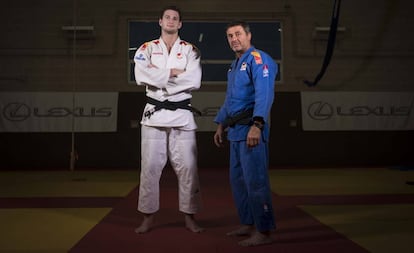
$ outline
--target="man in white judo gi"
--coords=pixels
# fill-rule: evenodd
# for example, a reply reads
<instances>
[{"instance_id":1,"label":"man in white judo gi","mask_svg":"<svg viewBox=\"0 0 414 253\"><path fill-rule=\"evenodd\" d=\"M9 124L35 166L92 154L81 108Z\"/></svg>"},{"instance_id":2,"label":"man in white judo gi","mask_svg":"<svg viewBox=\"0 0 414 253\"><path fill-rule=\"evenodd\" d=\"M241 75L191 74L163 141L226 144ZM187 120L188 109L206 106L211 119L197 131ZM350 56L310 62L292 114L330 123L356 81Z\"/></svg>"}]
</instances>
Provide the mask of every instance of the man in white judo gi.
<instances>
[{"instance_id":1,"label":"man in white judo gi","mask_svg":"<svg viewBox=\"0 0 414 253\"><path fill-rule=\"evenodd\" d=\"M174 6L169 6L162 10L159 20L159 24L161 28L161 38L142 44L137 51L134 58L135 66L135 76L137 84L146 86L147 103L144 109L141 122L141 168L138 209L144 216L142 223L134 232L139 233L146 233L154 226L154 215L159 209L159 183L162 171L166 164L168 158L178 178L179 210L184 213L185 228L197 233L204 230L195 221L194 216L200 209L200 193L197 163L197 152L195 132L196 126L190 100L192 96L190 91L200 89L202 75L199 50L193 45L180 39L178 32L182 25L180 10Z\"/></svg>"}]
</instances>

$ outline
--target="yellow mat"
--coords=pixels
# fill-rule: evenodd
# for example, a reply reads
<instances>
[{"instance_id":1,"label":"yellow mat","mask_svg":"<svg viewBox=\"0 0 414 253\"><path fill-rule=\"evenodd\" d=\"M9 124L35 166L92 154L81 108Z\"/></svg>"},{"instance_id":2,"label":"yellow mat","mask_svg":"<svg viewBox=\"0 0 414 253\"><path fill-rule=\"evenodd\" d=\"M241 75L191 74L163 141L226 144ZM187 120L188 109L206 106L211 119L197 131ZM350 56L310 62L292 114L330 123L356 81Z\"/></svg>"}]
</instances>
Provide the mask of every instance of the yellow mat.
<instances>
[{"instance_id":1,"label":"yellow mat","mask_svg":"<svg viewBox=\"0 0 414 253\"><path fill-rule=\"evenodd\" d=\"M0 252L26 252L30 253L39 252L66 252L109 212L110 208L14 208L12 209L0 209ZM394 204L392 205L308 205L299 207L325 224L372 252L414 252L413 238L414 214L414 204ZM269 170L272 189L276 194L285 196L306 195L320 196L329 195L358 195L385 194L414 194L414 186L405 183L414 180L414 171L407 171L391 170L386 168L370 169L353 169L299 169ZM17 172L0 172L0 197L120 197L125 196L138 185L139 171L77 171L73 172L63 171L46 171L38 172L19 171Z\"/></svg>"},{"instance_id":2,"label":"yellow mat","mask_svg":"<svg viewBox=\"0 0 414 253\"><path fill-rule=\"evenodd\" d=\"M299 207L317 219L371 252L380 253L398 252L403 253L414 252L414 208L414 204L370 205L305 205ZM414 181L414 171L404 171L385 168L348 168L344 169L293 169L269 170L272 191L279 195L292 196L298 195L305 196L318 196L335 195L339 197L346 195L366 195L368 199L370 195L383 194L414 194L414 186L406 184L407 181Z\"/></svg>"},{"instance_id":3,"label":"yellow mat","mask_svg":"<svg viewBox=\"0 0 414 253\"><path fill-rule=\"evenodd\" d=\"M27 253L41 252L44 253L59 253L67 252L72 247L94 226L112 209L109 208L49 208L45 209L0 209L0 252Z\"/></svg>"},{"instance_id":4,"label":"yellow mat","mask_svg":"<svg viewBox=\"0 0 414 253\"><path fill-rule=\"evenodd\" d=\"M66 252L76 243L112 209L109 208L11 208L9 209L0 209L0 252L40 252L45 253ZM0 197L118 197L124 197L137 186L139 172L131 170L121 170L119 171L30 171L0 172Z\"/></svg>"},{"instance_id":5,"label":"yellow mat","mask_svg":"<svg viewBox=\"0 0 414 253\"><path fill-rule=\"evenodd\" d=\"M329 226L371 252L380 253L388 253L392 252L405 253L410 253L414 252L414 204L406 205L367 205L321 206L302 206L300 207L323 223Z\"/></svg>"},{"instance_id":6,"label":"yellow mat","mask_svg":"<svg viewBox=\"0 0 414 253\"><path fill-rule=\"evenodd\" d=\"M0 172L0 197L119 197L126 196L138 183L138 178L139 172L134 170L122 171L76 171L72 172L68 171L29 171L7 172Z\"/></svg>"},{"instance_id":7,"label":"yellow mat","mask_svg":"<svg viewBox=\"0 0 414 253\"><path fill-rule=\"evenodd\" d=\"M385 168L343 168L341 169L275 169L269 171L272 189L276 194L285 195L343 195L366 194L414 194L414 186L406 184L406 181L414 181L414 171L407 171L393 170Z\"/></svg>"}]
</instances>

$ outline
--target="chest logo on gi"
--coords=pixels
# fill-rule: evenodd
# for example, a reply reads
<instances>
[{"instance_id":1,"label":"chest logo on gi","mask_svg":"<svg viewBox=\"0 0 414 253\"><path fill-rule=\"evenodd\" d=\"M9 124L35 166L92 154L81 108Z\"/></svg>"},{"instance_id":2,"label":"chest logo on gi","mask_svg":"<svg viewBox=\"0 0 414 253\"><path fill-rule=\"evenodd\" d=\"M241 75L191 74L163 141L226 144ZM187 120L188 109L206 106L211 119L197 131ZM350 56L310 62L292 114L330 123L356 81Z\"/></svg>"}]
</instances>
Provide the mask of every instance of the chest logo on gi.
<instances>
[{"instance_id":1,"label":"chest logo on gi","mask_svg":"<svg viewBox=\"0 0 414 253\"><path fill-rule=\"evenodd\" d=\"M177 53L177 59L182 59L183 57L181 53Z\"/></svg>"},{"instance_id":2,"label":"chest logo on gi","mask_svg":"<svg viewBox=\"0 0 414 253\"><path fill-rule=\"evenodd\" d=\"M247 67L247 63L245 62L243 62L241 66L240 71L246 71Z\"/></svg>"}]
</instances>

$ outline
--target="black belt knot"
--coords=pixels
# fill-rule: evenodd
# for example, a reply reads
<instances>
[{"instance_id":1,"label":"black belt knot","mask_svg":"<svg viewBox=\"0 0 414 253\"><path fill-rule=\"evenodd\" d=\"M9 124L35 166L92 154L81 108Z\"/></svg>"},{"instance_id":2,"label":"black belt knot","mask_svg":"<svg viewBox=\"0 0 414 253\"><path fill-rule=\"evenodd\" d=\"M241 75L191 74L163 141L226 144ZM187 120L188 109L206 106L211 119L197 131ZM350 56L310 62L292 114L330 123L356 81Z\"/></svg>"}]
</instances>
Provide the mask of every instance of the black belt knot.
<instances>
[{"instance_id":1,"label":"black belt knot","mask_svg":"<svg viewBox=\"0 0 414 253\"><path fill-rule=\"evenodd\" d=\"M174 102L166 100L164 101L159 101L155 99L148 97L147 98L147 103L154 105L155 105L154 109L150 111L145 112L144 116L150 118L153 113L159 110L164 109L175 111L177 109L184 109L189 110L195 113L199 116L201 116L201 112L195 108L190 105L191 104L191 100L190 99Z\"/></svg>"}]
</instances>

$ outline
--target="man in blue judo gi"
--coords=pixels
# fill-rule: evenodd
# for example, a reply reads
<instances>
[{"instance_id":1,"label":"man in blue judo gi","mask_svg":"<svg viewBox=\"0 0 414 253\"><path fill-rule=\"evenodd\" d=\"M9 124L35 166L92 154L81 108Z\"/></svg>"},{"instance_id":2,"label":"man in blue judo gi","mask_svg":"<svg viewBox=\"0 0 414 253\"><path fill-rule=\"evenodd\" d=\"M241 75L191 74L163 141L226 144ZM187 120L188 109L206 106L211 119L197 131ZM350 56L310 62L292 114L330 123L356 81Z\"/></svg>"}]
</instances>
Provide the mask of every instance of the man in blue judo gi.
<instances>
[{"instance_id":1,"label":"man in blue judo gi","mask_svg":"<svg viewBox=\"0 0 414 253\"><path fill-rule=\"evenodd\" d=\"M276 227L273 210L268 171L269 154L268 150L269 132L269 117L274 98L274 85L278 69L273 59L266 53L255 48L251 43L251 34L249 25L243 21L236 21L228 24L226 31L227 38L230 48L236 53L236 58L232 63L228 72L227 88L225 100L214 120L217 125L217 129L214 135L214 142L219 147L223 146L224 133L227 129L227 138L230 143L230 182L241 225L239 228L226 234L232 236L249 236L238 244L242 246L253 246L272 243L271 233Z\"/></svg>"}]
</instances>

